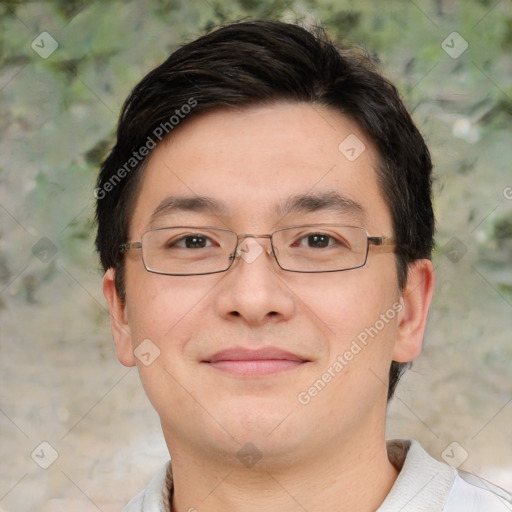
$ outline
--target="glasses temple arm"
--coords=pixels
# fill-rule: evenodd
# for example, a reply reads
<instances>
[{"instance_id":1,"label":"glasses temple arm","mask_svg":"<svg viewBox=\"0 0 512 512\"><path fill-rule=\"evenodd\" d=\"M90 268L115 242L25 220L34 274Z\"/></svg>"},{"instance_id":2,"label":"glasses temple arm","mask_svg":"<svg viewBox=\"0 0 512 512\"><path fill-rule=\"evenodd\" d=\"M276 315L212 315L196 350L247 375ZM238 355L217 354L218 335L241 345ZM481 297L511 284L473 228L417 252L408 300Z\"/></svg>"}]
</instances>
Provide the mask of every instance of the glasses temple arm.
<instances>
[{"instance_id":1,"label":"glasses temple arm","mask_svg":"<svg viewBox=\"0 0 512 512\"><path fill-rule=\"evenodd\" d=\"M134 249L138 249L142 248L142 243L140 242L133 242L131 243L127 243L119 245L120 251L128 251Z\"/></svg>"},{"instance_id":2,"label":"glasses temple arm","mask_svg":"<svg viewBox=\"0 0 512 512\"><path fill-rule=\"evenodd\" d=\"M394 239L383 236L379 236L381 237L368 237L368 242L371 244L378 246L396 246L396 243Z\"/></svg>"}]
</instances>

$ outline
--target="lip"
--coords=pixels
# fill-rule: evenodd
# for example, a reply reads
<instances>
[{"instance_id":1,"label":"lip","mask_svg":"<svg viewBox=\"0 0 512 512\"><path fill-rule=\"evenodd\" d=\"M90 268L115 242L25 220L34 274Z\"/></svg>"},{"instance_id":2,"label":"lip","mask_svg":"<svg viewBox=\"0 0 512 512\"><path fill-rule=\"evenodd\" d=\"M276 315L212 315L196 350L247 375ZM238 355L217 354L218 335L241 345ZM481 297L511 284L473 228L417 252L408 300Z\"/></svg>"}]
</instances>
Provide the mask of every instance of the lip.
<instances>
[{"instance_id":1,"label":"lip","mask_svg":"<svg viewBox=\"0 0 512 512\"><path fill-rule=\"evenodd\" d=\"M252 350L243 348L233 348L220 351L216 353L207 360L203 362L218 370L235 375L248 376L269 375L294 369L310 361L292 353L275 347L267 347L256 350Z\"/></svg>"}]
</instances>

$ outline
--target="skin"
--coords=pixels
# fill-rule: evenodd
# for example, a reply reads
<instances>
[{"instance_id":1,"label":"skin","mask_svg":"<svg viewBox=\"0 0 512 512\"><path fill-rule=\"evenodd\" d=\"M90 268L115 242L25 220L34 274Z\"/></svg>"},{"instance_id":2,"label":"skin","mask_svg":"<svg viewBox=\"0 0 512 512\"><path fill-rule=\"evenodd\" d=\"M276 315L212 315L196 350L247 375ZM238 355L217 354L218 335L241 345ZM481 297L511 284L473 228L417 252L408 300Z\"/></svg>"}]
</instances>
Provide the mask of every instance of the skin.
<instances>
[{"instance_id":1,"label":"skin","mask_svg":"<svg viewBox=\"0 0 512 512\"><path fill-rule=\"evenodd\" d=\"M126 300L123 304L115 290L113 269L106 271L103 289L110 308L113 334L119 361L126 366L137 365L145 391L160 417L165 438L172 457L175 486L172 510L224 511L376 510L396 480L397 471L388 461L385 443L385 415L390 361L411 361L420 353L434 282L432 262L420 259L411 268L404 293L399 291L393 251L371 246L366 266L345 272L310 274L286 272L265 251L251 263L239 258L228 272L201 276L162 276L145 271L139 250L126 252ZM372 235L393 237L390 212L378 188L375 171L377 156L369 141L354 122L330 109L313 105L281 103L238 110L221 109L187 121L152 152L131 220L130 241L139 241L146 229L184 224L227 227L238 233L269 233L281 227L312 222L333 222L362 226ZM258 348L273 346L298 354L307 362L289 370L268 375L242 376L225 373L204 362L216 351L233 347ZM320 193L334 190L363 206L364 212L342 214L330 211L278 216L273 207L293 194ZM298 394L309 389L367 326L371 326L395 303L403 308L306 406L298 401ZM228 209L221 216L205 212L178 212L150 222L154 208L168 195L207 195L222 201ZM349 134L355 134L367 148L355 161L349 161L337 148ZM147 367L134 356L134 349L146 338L160 349L159 356ZM249 442L262 458L249 468L236 453ZM265 250L271 246L268 239L255 239Z\"/></svg>"}]
</instances>

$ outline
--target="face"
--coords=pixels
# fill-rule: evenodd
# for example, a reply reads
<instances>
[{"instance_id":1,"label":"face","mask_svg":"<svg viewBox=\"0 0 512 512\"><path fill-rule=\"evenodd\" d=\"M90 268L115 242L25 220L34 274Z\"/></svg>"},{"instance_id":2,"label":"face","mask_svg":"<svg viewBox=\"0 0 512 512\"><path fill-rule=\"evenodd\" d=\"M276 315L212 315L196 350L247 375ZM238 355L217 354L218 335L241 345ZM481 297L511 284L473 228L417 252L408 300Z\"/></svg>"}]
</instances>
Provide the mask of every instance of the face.
<instances>
[{"instance_id":1,"label":"face","mask_svg":"<svg viewBox=\"0 0 512 512\"><path fill-rule=\"evenodd\" d=\"M255 258L237 258L228 272L191 276L169 276L150 273L144 268L140 249L126 252L126 303L122 305L113 288L113 270L106 273L105 288L112 312L114 335L119 359L126 365L137 364L145 390L160 417L170 453L184 451L221 458L232 457L248 442L269 461L299 459L336 449L336 445L383 433L389 368L392 360L410 361L420 350L425 309L424 300L419 309L399 292L393 251L371 245L366 265L358 269L328 273L295 273L282 270L271 255L269 239L255 238L247 246ZM370 142L354 122L327 108L303 104L282 104L238 110L219 110L190 120L153 151L144 175L131 222L129 241L139 241L146 230L174 226L216 226L240 233L266 234L289 226L326 223L364 227L372 236L392 236L390 213L376 182L377 156ZM219 209L181 200L178 208L170 208L170 199L194 199L200 196L212 198ZM296 198L312 195L308 208ZM355 151L341 143L349 136Z\"/></svg>"}]
</instances>

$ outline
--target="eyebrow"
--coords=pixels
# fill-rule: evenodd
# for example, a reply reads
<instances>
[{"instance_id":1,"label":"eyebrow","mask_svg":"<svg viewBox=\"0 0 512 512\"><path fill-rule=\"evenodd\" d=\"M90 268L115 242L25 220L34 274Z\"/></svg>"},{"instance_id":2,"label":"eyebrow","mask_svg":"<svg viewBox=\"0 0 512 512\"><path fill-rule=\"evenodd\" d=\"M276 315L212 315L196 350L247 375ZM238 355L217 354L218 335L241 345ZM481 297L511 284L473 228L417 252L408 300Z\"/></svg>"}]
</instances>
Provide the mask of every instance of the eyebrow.
<instances>
[{"instance_id":1,"label":"eyebrow","mask_svg":"<svg viewBox=\"0 0 512 512\"><path fill-rule=\"evenodd\" d=\"M365 211L361 204L335 191L326 191L328 192L292 195L283 202L275 206L275 214L281 218L295 213L310 213L320 211L331 211L338 214L365 216ZM206 196L169 196L162 200L152 213L149 224L153 224L159 218L175 213L186 212L207 213L222 216L226 216L228 212L228 207L220 201L212 197Z\"/></svg>"},{"instance_id":2,"label":"eyebrow","mask_svg":"<svg viewBox=\"0 0 512 512\"><path fill-rule=\"evenodd\" d=\"M326 211L331 211L338 214L344 214L358 215L364 218L365 214L365 210L361 204L343 195L336 191L328 191L323 193L313 194L300 194L289 197L283 205L279 205L276 209L276 213L281 216L285 216L294 213L307 213L325 210Z\"/></svg>"},{"instance_id":3,"label":"eyebrow","mask_svg":"<svg viewBox=\"0 0 512 512\"><path fill-rule=\"evenodd\" d=\"M158 219L167 215L180 212L197 212L202 213L206 212L216 215L222 215L226 214L227 210L226 206L221 202L214 198L206 196L169 196L162 200L152 213L149 224L153 223Z\"/></svg>"}]
</instances>

